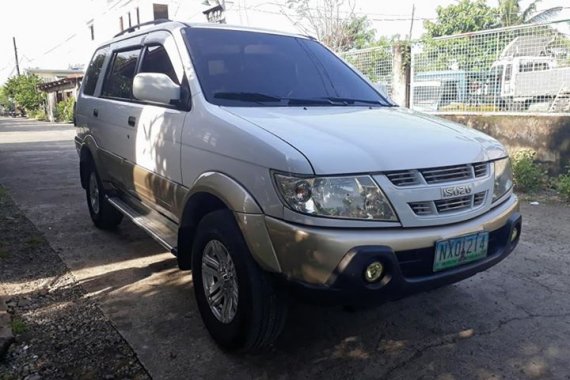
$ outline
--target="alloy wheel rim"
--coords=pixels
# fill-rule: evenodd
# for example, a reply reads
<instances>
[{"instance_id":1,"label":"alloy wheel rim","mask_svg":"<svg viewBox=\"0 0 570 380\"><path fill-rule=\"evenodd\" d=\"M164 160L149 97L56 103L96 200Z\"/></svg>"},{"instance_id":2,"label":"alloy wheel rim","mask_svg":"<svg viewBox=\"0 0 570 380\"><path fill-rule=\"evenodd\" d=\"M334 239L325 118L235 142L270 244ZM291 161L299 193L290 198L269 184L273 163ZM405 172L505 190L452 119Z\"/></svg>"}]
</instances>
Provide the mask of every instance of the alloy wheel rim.
<instances>
[{"instance_id":1,"label":"alloy wheel rim","mask_svg":"<svg viewBox=\"0 0 570 380\"><path fill-rule=\"evenodd\" d=\"M91 207L94 213L97 214L99 213L99 190L97 181L96 176L94 172L92 172L90 177L89 186L89 192L90 198L89 196Z\"/></svg>"},{"instance_id":2,"label":"alloy wheel rim","mask_svg":"<svg viewBox=\"0 0 570 380\"><path fill-rule=\"evenodd\" d=\"M227 324L233 320L237 312L239 297L239 292L237 279L237 275L233 261L226 247L219 240L210 240L204 248L202 259L202 281L206 299L211 310L215 317L221 322Z\"/></svg>"}]
</instances>

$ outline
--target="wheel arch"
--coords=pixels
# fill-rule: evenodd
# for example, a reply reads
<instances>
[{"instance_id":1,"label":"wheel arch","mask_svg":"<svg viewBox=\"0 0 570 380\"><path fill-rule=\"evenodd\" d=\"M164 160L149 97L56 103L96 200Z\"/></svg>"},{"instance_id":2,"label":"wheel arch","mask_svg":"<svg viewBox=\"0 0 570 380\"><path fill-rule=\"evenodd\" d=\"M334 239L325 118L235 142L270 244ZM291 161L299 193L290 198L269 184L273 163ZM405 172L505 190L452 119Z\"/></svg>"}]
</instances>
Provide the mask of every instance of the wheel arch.
<instances>
[{"instance_id":1,"label":"wheel arch","mask_svg":"<svg viewBox=\"0 0 570 380\"><path fill-rule=\"evenodd\" d=\"M91 135L87 135L81 143L81 147L79 151L80 165L80 175L81 185L85 190L87 183L87 179L86 177L88 174L89 165L93 165L97 168L99 167L98 162L98 147L96 142ZM100 175L103 173L99 173Z\"/></svg>"},{"instance_id":2,"label":"wheel arch","mask_svg":"<svg viewBox=\"0 0 570 380\"><path fill-rule=\"evenodd\" d=\"M265 225L263 211L252 195L236 180L225 174L217 172L206 172L198 178L185 198L184 205L179 224L177 257L180 269L191 269L191 255L192 245L198 224L204 216L216 210L227 209L233 212L235 219L241 230L244 238L255 260L264 268L273 271L281 271Z\"/></svg>"}]
</instances>

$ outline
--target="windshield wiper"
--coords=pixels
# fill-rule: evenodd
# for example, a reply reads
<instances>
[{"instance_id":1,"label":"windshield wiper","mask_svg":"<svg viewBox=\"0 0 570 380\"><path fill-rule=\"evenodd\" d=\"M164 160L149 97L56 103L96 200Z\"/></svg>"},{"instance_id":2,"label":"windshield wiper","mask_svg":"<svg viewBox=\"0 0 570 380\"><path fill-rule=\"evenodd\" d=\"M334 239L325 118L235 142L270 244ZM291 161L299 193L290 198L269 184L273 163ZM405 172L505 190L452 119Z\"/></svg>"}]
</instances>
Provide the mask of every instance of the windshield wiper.
<instances>
[{"instance_id":1,"label":"windshield wiper","mask_svg":"<svg viewBox=\"0 0 570 380\"><path fill-rule=\"evenodd\" d=\"M378 100L355 99L351 98L335 97L327 97L323 99L325 99L330 100L328 101L342 103L346 105L352 105L356 103L375 105L388 106Z\"/></svg>"},{"instance_id":2,"label":"windshield wiper","mask_svg":"<svg viewBox=\"0 0 570 380\"><path fill-rule=\"evenodd\" d=\"M251 92L217 92L213 94L214 98L223 99L242 101L255 102L281 102L282 98L277 97L261 93Z\"/></svg>"},{"instance_id":3,"label":"windshield wiper","mask_svg":"<svg viewBox=\"0 0 570 380\"><path fill-rule=\"evenodd\" d=\"M286 105L293 106L299 106L324 105L335 105L331 100L318 98L307 99L297 98L286 98L284 99L288 101Z\"/></svg>"}]
</instances>

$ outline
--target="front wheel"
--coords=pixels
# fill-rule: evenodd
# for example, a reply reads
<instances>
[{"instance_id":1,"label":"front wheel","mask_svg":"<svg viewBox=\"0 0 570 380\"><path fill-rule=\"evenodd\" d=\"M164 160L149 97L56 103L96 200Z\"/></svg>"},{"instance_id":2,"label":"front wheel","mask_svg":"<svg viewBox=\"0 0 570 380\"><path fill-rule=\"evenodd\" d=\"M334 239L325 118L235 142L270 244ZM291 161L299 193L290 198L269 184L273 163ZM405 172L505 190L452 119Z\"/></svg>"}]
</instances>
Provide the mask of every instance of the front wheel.
<instances>
[{"instance_id":1,"label":"front wheel","mask_svg":"<svg viewBox=\"0 0 570 380\"><path fill-rule=\"evenodd\" d=\"M205 325L215 342L224 349L232 351L247 351L258 350L271 344L279 335L284 325L287 308L286 303L273 284L269 275L262 270L253 259L230 210L219 210L206 215L199 224L194 241L192 255L193 283L198 307Z\"/></svg>"}]
</instances>

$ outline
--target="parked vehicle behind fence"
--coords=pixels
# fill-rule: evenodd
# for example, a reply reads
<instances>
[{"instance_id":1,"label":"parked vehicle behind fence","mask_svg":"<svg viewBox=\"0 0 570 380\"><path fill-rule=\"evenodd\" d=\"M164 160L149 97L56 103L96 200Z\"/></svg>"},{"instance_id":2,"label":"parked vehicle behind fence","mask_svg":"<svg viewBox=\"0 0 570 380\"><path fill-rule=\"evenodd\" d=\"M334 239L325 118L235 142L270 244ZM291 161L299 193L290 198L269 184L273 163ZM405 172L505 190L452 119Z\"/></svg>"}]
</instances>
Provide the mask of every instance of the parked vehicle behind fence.
<instances>
[{"instance_id":1,"label":"parked vehicle behind fence","mask_svg":"<svg viewBox=\"0 0 570 380\"><path fill-rule=\"evenodd\" d=\"M495 265L509 255L519 241L521 226L518 198L513 194L511 165L505 148L493 138L462 126L396 106L362 76L316 40L305 36L222 25L196 25L177 22L159 22L151 26L130 28L96 50L86 74L76 106L76 145L80 159L80 176L91 218L98 228L116 228L125 215L176 255L181 270L192 270L194 292L204 324L215 341L224 349L246 351L270 345L282 331L288 304L292 299L329 304L363 306L378 304L459 281Z\"/></svg>"}]
</instances>

